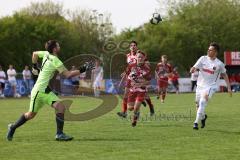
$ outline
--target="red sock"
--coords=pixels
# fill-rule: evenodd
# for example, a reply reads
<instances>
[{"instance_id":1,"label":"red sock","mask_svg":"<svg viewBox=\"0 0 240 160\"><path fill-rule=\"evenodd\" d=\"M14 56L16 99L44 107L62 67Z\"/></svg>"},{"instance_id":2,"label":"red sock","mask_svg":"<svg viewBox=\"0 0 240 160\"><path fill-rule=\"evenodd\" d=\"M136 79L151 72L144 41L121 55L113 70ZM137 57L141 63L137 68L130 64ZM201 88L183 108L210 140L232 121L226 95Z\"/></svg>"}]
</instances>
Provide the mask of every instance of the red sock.
<instances>
[{"instance_id":1,"label":"red sock","mask_svg":"<svg viewBox=\"0 0 240 160\"><path fill-rule=\"evenodd\" d=\"M122 104L122 112L125 113L126 113L127 109L127 98L124 98Z\"/></svg>"}]
</instances>

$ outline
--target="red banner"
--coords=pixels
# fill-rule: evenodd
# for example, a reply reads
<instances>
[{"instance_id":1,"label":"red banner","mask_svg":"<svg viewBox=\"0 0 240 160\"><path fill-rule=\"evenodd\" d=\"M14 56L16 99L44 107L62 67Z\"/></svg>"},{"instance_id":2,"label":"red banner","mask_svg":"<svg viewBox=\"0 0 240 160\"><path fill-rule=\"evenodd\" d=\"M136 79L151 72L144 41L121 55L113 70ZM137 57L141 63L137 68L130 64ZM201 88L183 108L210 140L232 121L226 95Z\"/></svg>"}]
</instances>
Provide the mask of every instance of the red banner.
<instances>
[{"instance_id":1,"label":"red banner","mask_svg":"<svg viewBox=\"0 0 240 160\"><path fill-rule=\"evenodd\" d=\"M240 65L240 52L235 52L227 51L225 52L224 53L224 61L226 65Z\"/></svg>"}]
</instances>

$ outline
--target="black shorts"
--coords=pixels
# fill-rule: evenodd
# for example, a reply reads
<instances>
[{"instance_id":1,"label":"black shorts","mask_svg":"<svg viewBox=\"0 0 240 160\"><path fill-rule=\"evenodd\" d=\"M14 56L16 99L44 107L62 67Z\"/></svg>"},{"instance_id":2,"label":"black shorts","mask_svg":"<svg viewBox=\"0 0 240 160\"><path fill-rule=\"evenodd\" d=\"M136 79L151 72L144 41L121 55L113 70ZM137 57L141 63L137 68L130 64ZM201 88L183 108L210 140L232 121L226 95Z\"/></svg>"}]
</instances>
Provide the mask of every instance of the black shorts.
<instances>
[{"instance_id":1,"label":"black shorts","mask_svg":"<svg viewBox=\"0 0 240 160\"><path fill-rule=\"evenodd\" d=\"M178 86L179 84L178 80L176 80L172 81L172 82L174 86Z\"/></svg>"}]
</instances>

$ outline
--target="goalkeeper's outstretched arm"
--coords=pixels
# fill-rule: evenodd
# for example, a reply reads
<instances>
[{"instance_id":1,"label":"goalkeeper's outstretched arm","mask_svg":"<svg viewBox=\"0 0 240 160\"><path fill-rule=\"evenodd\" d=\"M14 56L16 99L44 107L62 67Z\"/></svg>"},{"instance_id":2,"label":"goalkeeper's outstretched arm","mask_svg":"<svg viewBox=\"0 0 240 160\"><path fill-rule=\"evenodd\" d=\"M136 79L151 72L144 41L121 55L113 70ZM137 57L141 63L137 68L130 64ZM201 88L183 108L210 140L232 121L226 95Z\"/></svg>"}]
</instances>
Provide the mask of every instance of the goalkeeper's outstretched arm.
<instances>
[{"instance_id":1,"label":"goalkeeper's outstretched arm","mask_svg":"<svg viewBox=\"0 0 240 160\"><path fill-rule=\"evenodd\" d=\"M95 66L90 62L91 63L87 62L86 63L79 67L79 69L77 70L70 71L66 70L61 73L67 78L70 78L78 75L82 73L83 73L88 70L92 70Z\"/></svg>"}]
</instances>

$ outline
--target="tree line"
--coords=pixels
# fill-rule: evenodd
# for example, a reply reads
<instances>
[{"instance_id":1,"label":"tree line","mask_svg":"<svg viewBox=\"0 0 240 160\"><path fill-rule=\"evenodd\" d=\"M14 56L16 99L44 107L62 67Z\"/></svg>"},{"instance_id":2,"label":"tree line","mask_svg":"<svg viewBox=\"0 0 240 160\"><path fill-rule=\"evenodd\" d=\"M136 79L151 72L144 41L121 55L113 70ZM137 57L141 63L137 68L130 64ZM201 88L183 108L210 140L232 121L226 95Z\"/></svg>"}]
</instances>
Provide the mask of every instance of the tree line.
<instances>
[{"instance_id":1,"label":"tree line","mask_svg":"<svg viewBox=\"0 0 240 160\"><path fill-rule=\"evenodd\" d=\"M173 0L169 0L167 14L163 17L163 21L156 25L147 22L139 27L132 29L126 28L119 34L112 36L112 26L100 28L103 24L100 25L93 21L92 13L88 10L84 10L66 11L61 4L50 1L42 3L33 3L28 7L22 9L16 12L11 16L0 17L0 64L5 68L10 64L14 64L17 70L22 70L23 66L31 64L31 55L32 51L44 49L44 43L50 39L57 39L61 45L61 52L60 57L63 61L76 55L83 54L95 54L103 59L104 67L108 76L110 72L109 64L111 63L111 57L118 52L122 55L127 52L127 43L122 43L133 40L137 41L140 49L148 54L148 58L151 62L155 62L159 61L162 54L166 54L169 58L172 64L178 66L180 71L185 71L202 55L206 54L207 49L210 42L214 41L219 43L221 47L221 51L218 56L223 61L223 52L227 50L234 51L239 50L239 42L240 36L239 32L240 24L240 0L182 0L177 3ZM113 42L114 47L118 44L124 44L123 49L118 50L110 49L106 51L104 48L108 42ZM111 20L109 15L105 20L107 24L111 24Z\"/></svg>"},{"instance_id":2,"label":"tree line","mask_svg":"<svg viewBox=\"0 0 240 160\"><path fill-rule=\"evenodd\" d=\"M240 15L240 0L186 0L178 1L178 3L170 3L176 1L170 0L169 3L167 16L163 17L163 21L156 25L146 23L138 28L132 29L127 29L119 35L115 37L116 41L129 40L133 39L139 42L139 48L143 50L148 54L148 58L153 62L159 61L162 54L168 55L171 63L179 67L180 71L188 70L190 66L194 64L199 57L207 53L208 46L210 42L214 41L220 44L221 48L221 51L218 56L222 61L224 51L239 51L240 44L239 42L240 36L239 32L240 24L240 19L238 18Z\"/></svg>"}]
</instances>

